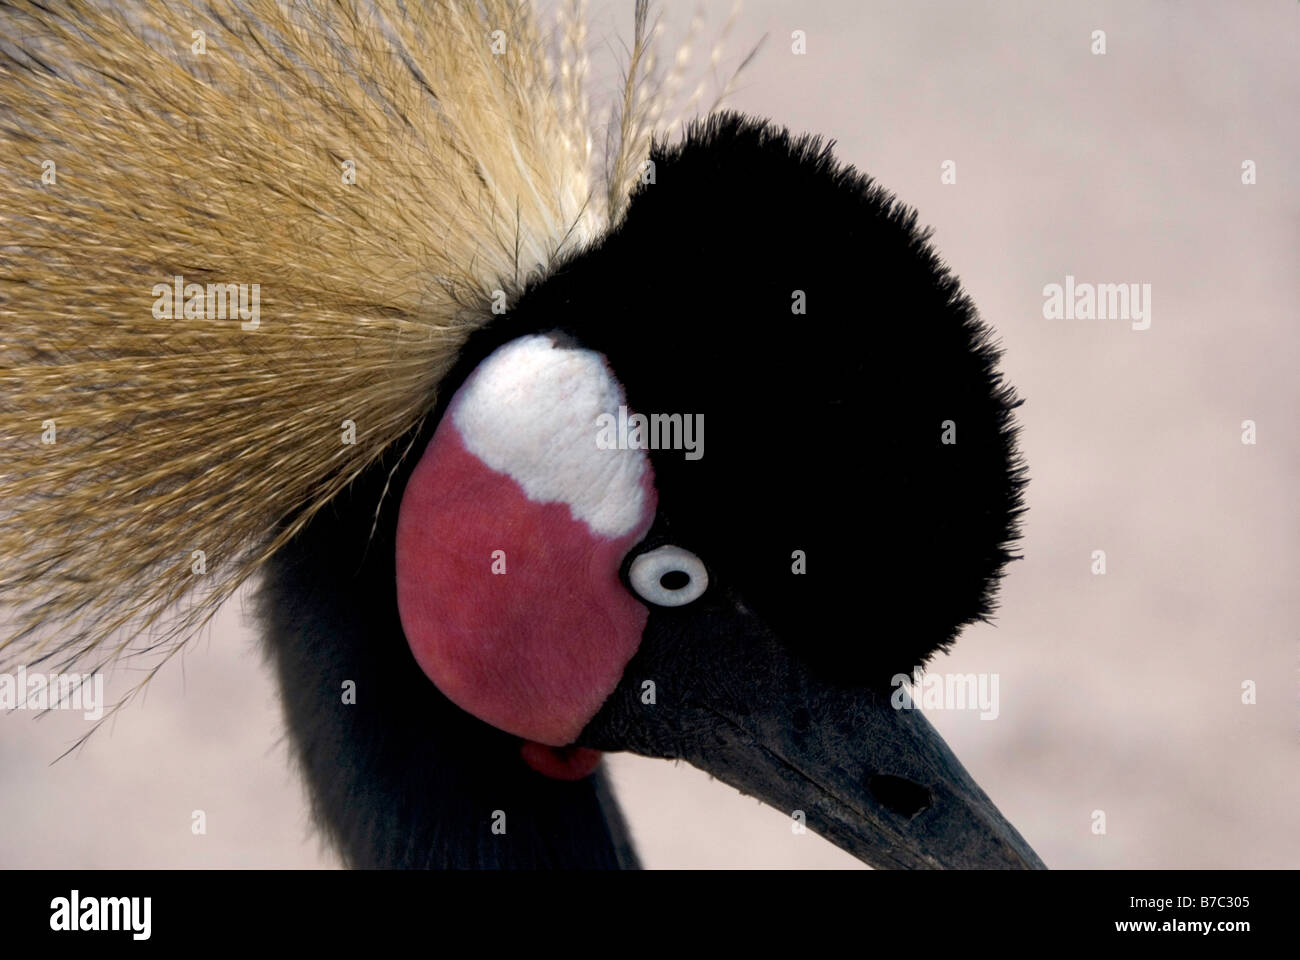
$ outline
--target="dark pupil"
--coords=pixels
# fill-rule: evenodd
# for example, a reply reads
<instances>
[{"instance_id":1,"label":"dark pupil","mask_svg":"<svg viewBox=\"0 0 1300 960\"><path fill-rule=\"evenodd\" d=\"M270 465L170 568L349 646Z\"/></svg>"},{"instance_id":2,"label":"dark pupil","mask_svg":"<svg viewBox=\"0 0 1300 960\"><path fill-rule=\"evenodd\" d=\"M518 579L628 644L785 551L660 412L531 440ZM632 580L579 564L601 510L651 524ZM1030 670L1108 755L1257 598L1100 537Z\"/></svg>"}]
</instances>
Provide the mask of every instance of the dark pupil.
<instances>
[{"instance_id":1,"label":"dark pupil","mask_svg":"<svg viewBox=\"0 0 1300 960\"><path fill-rule=\"evenodd\" d=\"M686 586L690 581L689 575L683 571L669 571L661 576L659 583L664 589L671 590L678 590Z\"/></svg>"}]
</instances>

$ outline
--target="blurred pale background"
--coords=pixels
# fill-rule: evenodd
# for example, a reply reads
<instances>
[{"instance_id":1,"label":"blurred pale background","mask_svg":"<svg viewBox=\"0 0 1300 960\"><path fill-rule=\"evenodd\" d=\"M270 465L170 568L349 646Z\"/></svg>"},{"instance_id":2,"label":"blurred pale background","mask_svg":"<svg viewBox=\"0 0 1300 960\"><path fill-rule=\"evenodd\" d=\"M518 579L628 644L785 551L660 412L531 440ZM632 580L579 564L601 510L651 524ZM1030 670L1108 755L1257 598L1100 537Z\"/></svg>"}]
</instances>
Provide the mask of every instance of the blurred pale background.
<instances>
[{"instance_id":1,"label":"blurred pale background","mask_svg":"<svg viewBox=\"0 0 1300 960\"><path fill-rule=\"evenodd\" d=\"M1300 525L1297 521L1297 261L1300 250L1298 4L1278 2L799 3L749 0L731 35L724 71L765 32L769 42L743 78L731 105L837 139L837 155L877 177L935 226L935 242L1005 343L1004 370L1024 397L1022 447L1032 470L1023 560L1009 570L997 625L972 628L936 670L1000 674L1001 717L935 712L930 717L974 776L1051 867L1300 867L1298 714ZM50 764L86 727L78 715L0 717L0 866L337 866L308 826L304 795L288 763L275 692L237 602L80 753ZM793 836L788 819L687 766L616 755L609 764L647 867L851 867L859 864L816 836ZM1044 320L1042 287L1072 274L1081 281L1151 283L1152 328L1134 332L1124 320ZM592 35L628 37L631 1L597 7ZM208 835L191 836L190 811L207 811ZM108 691L121 694L136 678L119 668ZM709 41L726 17L719 3L703 32ZM1258 444L1241 443L1242 420L1257 422ZM1107 551L1107 575L1089 572L1095 549ZM790 53L794 29L807 32L807 55ZM940 184L940 163L955 161L957 184ZM1106 31L1107 54L1089 52L1095 29ZM1241 684L1255 681L1258 704L1241 704ZM1244 160L1256 162L1258 184L1241 184ZM1105 810L1107 834L1093 835L1091 813ZM681 9L667 15L669 38L686 22Z\"/></svg>"}]
</instances>

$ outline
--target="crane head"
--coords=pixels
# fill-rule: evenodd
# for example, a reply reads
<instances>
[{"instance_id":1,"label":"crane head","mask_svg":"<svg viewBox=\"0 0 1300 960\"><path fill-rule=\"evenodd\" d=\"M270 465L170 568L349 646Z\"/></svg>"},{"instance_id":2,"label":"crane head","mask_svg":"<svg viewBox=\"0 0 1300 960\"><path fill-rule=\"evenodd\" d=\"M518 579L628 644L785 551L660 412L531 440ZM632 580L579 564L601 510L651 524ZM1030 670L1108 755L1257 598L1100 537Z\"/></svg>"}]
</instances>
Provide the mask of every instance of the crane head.
<instances>
[{"instance_id":1,"label":"crane head","mask_svg":"<svg viewBox=\"0 0 1300 960\"><path fill-rule=\"evenodd\" d=\"M900 709L893 682L948 647L964 625L990 616L993 592L1015 538L1023 478L1014 446L1013 393L1001 380L990 334L907 210L863 175L836 163L822 143L728 114L699 126L677 147L657 147L623 221L602 241L569 257L468 342L436 413L440 419L402 494L396 541L397 596L403 630L416 662L445 696L478 719L521 739L520 761L551 777L582 777L606 750L685 760L786 812L873 866L1041 868L1041 861L983 793L918 710Z\"/></svg>"}]
</instances>

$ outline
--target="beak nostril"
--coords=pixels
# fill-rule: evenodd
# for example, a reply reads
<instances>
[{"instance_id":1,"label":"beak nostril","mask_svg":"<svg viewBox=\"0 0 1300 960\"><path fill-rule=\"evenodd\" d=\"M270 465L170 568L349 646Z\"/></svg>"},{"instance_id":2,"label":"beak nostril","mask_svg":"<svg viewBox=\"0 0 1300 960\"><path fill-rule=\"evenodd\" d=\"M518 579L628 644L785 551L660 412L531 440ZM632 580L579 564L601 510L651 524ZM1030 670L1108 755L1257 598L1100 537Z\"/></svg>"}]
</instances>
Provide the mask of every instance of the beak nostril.
<instances>
[{"instance_id":1,"label":"beak nostril","mask_svg":"<svg viewBox=\"0 0 1300 960\"><path fill-rule=\"evenodd\" d=\"M892 775L873 774L867 777L867 785L874 798L883 806L902 817L909 819L931 806L932 798L930 792L927 788L904 778Z\"/></svg>"}]
</instances>

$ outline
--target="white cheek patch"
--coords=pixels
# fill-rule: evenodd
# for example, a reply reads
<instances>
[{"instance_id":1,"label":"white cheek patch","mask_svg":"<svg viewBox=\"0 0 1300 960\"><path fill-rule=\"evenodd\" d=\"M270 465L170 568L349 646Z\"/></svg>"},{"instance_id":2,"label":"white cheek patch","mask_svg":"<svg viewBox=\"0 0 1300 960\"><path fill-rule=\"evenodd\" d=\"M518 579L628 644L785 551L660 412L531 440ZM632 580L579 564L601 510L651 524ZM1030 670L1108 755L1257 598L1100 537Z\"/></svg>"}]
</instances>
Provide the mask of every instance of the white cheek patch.
<instances>
[{"instance_id":1,"label":"white cheek patch","mask_svg":"<svg viewBox=\"0 0 1300 960\"><path fill-rule=\"evenodd\" d=\"M574 518L582 521L595 533L612 539L626 535L642 523L646 503L645 477L650 465L643 450L600 449L597 444L598 419L603 413L615 416L625 400L620 385L613 379L600 353L578 347L559 346L546 335L528 335L501 346L476 368L453 402L450 415L467 449L490 468L510 476L532 501L567 503Z\"/></svg>"}]
</instances>

